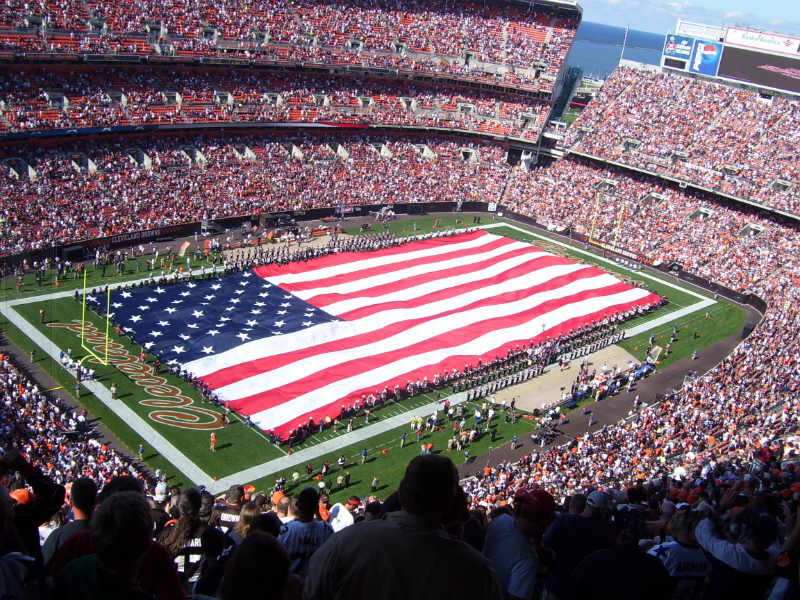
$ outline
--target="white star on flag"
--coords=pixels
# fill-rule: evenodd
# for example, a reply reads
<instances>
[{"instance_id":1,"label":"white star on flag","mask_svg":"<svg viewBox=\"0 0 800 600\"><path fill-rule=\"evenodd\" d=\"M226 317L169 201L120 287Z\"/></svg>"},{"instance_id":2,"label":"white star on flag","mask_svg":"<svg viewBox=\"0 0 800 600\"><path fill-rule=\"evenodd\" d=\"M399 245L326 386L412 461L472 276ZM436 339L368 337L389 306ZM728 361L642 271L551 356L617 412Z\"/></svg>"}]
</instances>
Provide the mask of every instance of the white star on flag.
<instances>
[{"instance_id":1,"label":"white star on flag","mask_svg":"<svg viewBox=\"0 0 800 600\"><path fill-rule=\"evenodd\" d=\"M155 331L151 331L150 334L151 336L156 337L163 335L162 332L157 331L153 330Z\"/></svg>"},{"instance_id":2,"label":"white star on flag","mask_svg":"<svg viewBox=\"0 0 800 600\"><path fill-rule=\"evenodd\" d=\"M182 346L177 346L177 345L172 348L172 351L178 354L185 352L185 348Z\"/></svg>"},{"instance_id":3,"label":"white star on flag","mask_svg":"<svg viewBox=\"0 0 800 600\"><path fill-rule=\"evenodd\" d=\"M196 317L194 318L199 318L203 316L203 311L197 310L196 310L192 312L192 316Z\"/></svg>"},{"instance_id":4,"label":"white star on flag","mask_svg":"<svg viewBox=\"0 0 800 600\"><path fill-rule=\"evenodd\" d=\"M278 327L282 327L285 323L285 321L281 320L274 322L274 326Z\"/></svg>"},{"instance_id":5,"label":"white star on flag","mask_svg":"<svg viewBox=\"0 0 800 600\"><path fill-rule=\"evenodd\" d=\"M172 307L168 307L164 309L167 312L171 314L177 311L178 310Z\"/></svg>"},{"instance_id":6,"label":"white star on flag","mask_svg":"<svg viewBox=\"0 0 800 600\"><path fill-rule=\"evenodd\" d=\"M238 337L243 341L249 339L249 335L246 333L241 332L238 334L236 334L236 337Z\"/></svg>"},{"instance_id":7,"label":"white star on flag","mask_svg":"<svg viewBox=\"0 0 800 600\"><path fill-rule=\"evenodd\" d=\"M167 291L160 287L157 287L153 290L157 293L159 294L166 293L164 292Z\"/></svg>"},{"instance_id":8,"label":"white star on flag","mask_svg":"<svg viewBox=\"0 0 800 600\"><path fill-rule=\"evenodd\" d=\"M179 337L185 341L191 339L191 336L184 334L179 334Z\"/></svg>"},{"instance_id":9,"label":"white star on flag","mask_svg":"<svg viewBox=\"0 0 800 600\"><path fill-rule=\"evenodd\" d=\"M214 351L212 346L205 346L202 348L202 352L206 354L213 354Z\"/></svg>"},{"instance_id":10,"label":"white star on flag","mask_svg":"<svg viewBox=\"0 0 800 600\"><path fill-rule=\"evenodd\" d=\"M167 321L162 321L164 320L158 322L158 324L159 326L166 327L170 326L170 323Z\"/></svg>"},{"instance_id":11,"label":"white star on flag","mask_svg":"<svg viewBox=\"0 0 800 600\"><path fill-rule=\"evenodd\" d=\"M211 289L216 290L220 289L222 287L221 284L213 284L212 286L211 284Z\"/></svg>"},{"instance_id":12,"label":"white star on flag","mask_svg":"<svg viewBox=\"0 0 800 600\"><path fill-rule=\"evenodd\" d=\"M122 298L126 298L124 299L130 298L132 294L130 292L126 291L122 291L121 294ZM87 297L90 298L91 298L91 296Z\"/></svg>"},{"instance_id":13,"label":"white star on flag","mask_svg":"<svg viewBox=\"0 0 800 600\"><path fill-rule=\"evenodd\" d=\"M198 328L198 324L194 323L190 323L192 324L187 324L187 327L194 329Z\"/></svg>"},{"instance_id":14,"label":"white star on flag","mask_svg":"<svg viewBox=\"0 0 800 600\"><path fill-rule=\"evenodd\" d=\"M212 329L208 331L207 334L213 337L219 333L219 331L215 329Z\"/></svg>"},{"instance_id":15,"label":"white star on flag","mask_svg":"<svg viewBox=\"0 0 800 600\"><path fill-rule=\"evenodd\" d=\"M139 315L132 315L130 318L131 321L135 323L141 320L142 317Z\"/></svg>"}]
</instances>

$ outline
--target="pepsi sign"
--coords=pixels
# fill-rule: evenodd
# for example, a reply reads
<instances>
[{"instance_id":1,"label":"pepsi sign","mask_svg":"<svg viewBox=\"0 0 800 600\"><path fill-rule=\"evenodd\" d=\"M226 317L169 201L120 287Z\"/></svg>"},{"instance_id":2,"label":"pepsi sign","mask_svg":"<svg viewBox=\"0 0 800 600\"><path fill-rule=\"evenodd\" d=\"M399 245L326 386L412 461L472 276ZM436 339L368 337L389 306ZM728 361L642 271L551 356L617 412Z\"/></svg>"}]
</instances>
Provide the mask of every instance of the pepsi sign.
<instances>
[{"instance_id":1,"label":"pepsi sign","mask_svg":"<svg viewBox=\"0 0 800 600\"><path fill-rule=\"evenodd\" d=\"M708 41L696 40L693 49L691 57L689 61L688 68L689 72L710 76L716 76L722 52L722 44Z\"/></svg>"}]
</instances>

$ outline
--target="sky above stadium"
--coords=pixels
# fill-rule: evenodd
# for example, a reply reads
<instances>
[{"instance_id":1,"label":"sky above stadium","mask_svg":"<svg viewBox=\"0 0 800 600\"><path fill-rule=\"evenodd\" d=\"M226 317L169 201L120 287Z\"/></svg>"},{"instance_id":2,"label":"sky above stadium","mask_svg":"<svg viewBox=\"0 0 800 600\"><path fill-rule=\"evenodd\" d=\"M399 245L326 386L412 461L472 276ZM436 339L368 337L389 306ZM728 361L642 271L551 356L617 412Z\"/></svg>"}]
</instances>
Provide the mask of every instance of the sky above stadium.
<instances>
[{"instance_id":1,"label":"sky above stadium","mask_svg":"<svg viewBox=\"0 0 800 600\"><path fill-rule=\"evenodd\" d=\"M784 34L800 36L800 2L796 0L768 0L764 2L755 2L748 0L578 0L584 11L584 20L619 26L629 26L634 29L659 33L664 33L673 29L678 18L706 24L728 26L733 25L754 27Z\"/></svg>"}]
</instances>

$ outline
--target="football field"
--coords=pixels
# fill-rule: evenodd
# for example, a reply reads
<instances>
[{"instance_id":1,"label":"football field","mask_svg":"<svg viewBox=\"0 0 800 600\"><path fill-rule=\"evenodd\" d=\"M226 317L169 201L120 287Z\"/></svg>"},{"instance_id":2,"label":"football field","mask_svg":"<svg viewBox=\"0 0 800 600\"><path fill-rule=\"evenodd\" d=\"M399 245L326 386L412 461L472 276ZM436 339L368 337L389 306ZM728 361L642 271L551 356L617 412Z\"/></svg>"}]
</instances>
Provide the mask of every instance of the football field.
<instances>
[{"instance_id":1,"label":"football field","mask_svg":"<svg viewBox=\"0 0 800 600\"><path fill-rule=\"evenodd\" d=\"M194 385L163 367L155 373L153 356L131 339L129 331L106 330L106 318L88 310L84 327L81 319L83 304L74 294L84 284L76 279L62 279L56 287L52 272L39 282L27 274L21 292L14 288L14 281L5 280L0 291L2 326L9 338L27 353L35 349L34 360L124 443L134 456L139 443L144 445L144 460L152 469L161 468L175 485L201 484L216 494L235 484L253 484L257 490L269 490L280 475L299 486L311 477L320 477L320 466L327 460L335 467L340 456L345 456L345 469L330 473L324 481L335 490L338 475L350 474L350 486L337 495L367 494L376 476L379 494L395 488L408 461L420 451L420 443L433 444L436 452L448 453L446 445L451 433L449 423L426 433L420 441L409 425L412 418L431 415L451 391L447 388L394 402L372 412L367 423L362 413L353 423L352 430L325 428L292 447L272 443L258 427L251 426L231 412L229 425L222 426L225 409L204 399ZM727 301L716 299L663 276L630 270L621 264L516 225L498 220L483 227L492 234L520 242L529 242L550 253L592 265L669 300L667 305L624 323L628 336L619 344L641 361L650 335L655 335L657 345L665 345L676 324L692 333L679 336L671 354L660 359L662 368L742 329L745 311ZM124 308L123 285L146 279L142 258L129 260L125 273L90 269L87 277L89 288L111 287L110 301ZM530 433L535 424L528 415L522 415L513 423L497 422L494 441L487 434L469 447L473 458ZM436 222L438 230L463 226L454 215L398 220L389 225L398 235L430 231ZM108 351L108 366L91 355L82 363L96 370L96 377L77 388L74 371L61 365L61 353L69 353L75 361L87 355L80 338L101 359ZM200 269L206 265L204 255L190 256L189 268ZM464 451L449 452L455 463L465 462ZM174 335L189 338L191 330L179 326ZM209 439L213 431L217 438L216 452L210 452ZM209 310L198 302L190 307L195 314ZM451 402L465 401L464 392L453 395ZM117 387L116 399L111 399L111 383ZM401 448L401 433L406 432L406 445ZM253 328L262 317L253 316ZM231 347L230 354L245 352Z\"/></svg>"}]
</instances>

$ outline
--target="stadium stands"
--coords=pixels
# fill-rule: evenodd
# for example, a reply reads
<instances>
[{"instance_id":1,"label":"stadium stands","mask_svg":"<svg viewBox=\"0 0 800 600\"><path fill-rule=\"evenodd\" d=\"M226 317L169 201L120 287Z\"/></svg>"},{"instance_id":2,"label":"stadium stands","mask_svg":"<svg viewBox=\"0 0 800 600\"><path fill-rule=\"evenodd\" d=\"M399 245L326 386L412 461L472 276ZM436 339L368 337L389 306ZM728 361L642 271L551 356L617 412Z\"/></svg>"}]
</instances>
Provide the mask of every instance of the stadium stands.
<instances>
[{"instance_id":1,"label":"stadium stands","mask_svg":"<svg viewBox=\"0 0 800 600\"><path fill-rule=\"evenodd\" d=\"M319 207L333 204L356 205L385 202L480 201L499 198L509 169L503 165L504 150L497 145L475 142L459 143L427 138L389 137L198 137L134 140L107 145L90 142L52 149L26 149L23 160L27 168L12 160L4 162L7 177L3 178L1 255L94 237L140 230L175 223L275 211ZM374 179L375 172L383 172L382 179ZM26 173L33 168L33 179Z\"/></svg>"},{"instance_id":2,"label":"stadium stands","mask_svg":"<svg viewBox=\"0 0 800 600\"><path fill-rule=\"evenodd\" d=\"M7 146L0 149L0 258L97 237L186 222L285 210L397 202L485 201L529 217L551 230L578 233L656 265L676 264L713 282L763 298L769 309L753 333L724 361L659 402L630 412L629 419L581 436L562 447L542 447L518 461L489 466L463 485L472 514L454 509L443 524L482 546L487 512L499 525L508 506L553 518L542 497L518 494L542 486L560 502L563 516L588 500L589 509L611 510L621 532L668 564L665 532L707 549L717 561L697 558L708 597L731 597L730 582L766 590L777 572L789 582L785 599L797 590L799 540L800 378L800 240L797 223L716 195L690 192L657 176L666 176L789 212L800 213L798 154L800 111L796 102L672 75L619 67L564 139L569 149L654 173L648 175L574 156L531 170L507 164L508 145L425 132L366 135L338 132L200 134L191 126L203 124L294 123L431 127L537 140L549 107L548 99L579 23L573 10L496 1L310 0L254 5L216 0L111 2L7 0L0 8L0 59L26 52L26 60L93 54L129 55L185 63L215 58L330 65L406 71L544 92L542 96L468 88L457 84L314 74L306 71L193 70L176 67L110 68L14 67L0 73L0 135L89 127L182 125L188 133ZM35 466L49 481L66 485L85 475L106 486L106 499L123 474L144 479L131 460L98 441L85 414L40 391L6 356L0 360L1 433L4 447L17 446L31 463L0 455L0 475L19 471L11 480L13 504L0 488L0 528L19 526L29 501L23 480L38 494ZM246 592L254 573L237 574L251 552L265 564L288 562L282 548L255 538L236 551L222 552L227 541L204 535L173 554L204 556L188 590L214 594L228 554L234 553L227 580ZM725 556L714 555L709 515L762 558L756 571L734 576L735 565L719 575ZM572 586L604 584L590 572L604 557L576 567L556 551L556 532L542 536ZM236 485L217 509L252 515L269 509L265 497L248 506ZM166 505L166 483L150 481L152 513L180 518L181 504ZM39 555L35 541L5 535L3 550ZM193 506L184 520L206 527L213 499L204 498L205 511ZM367 517L354 506L379 500L370 496L348 503L357 521ZM377 515L400 507L394 495L372 511ZM588 554L588 537L572 537L570 546ZM281 566L273 579L284 587L289 567ZM774 567L781 542L785 551L783 572ZM685 508L691 524L668 521ZM615 563L631 569L631 548ZM318 501L304 491L304 512ZM562 591L550 579L545 586L559 597ZM311 575L319 581L321 566L312 562ZM286 597L300 598L296 580ZM440 506L456 506L445 493Z\"/></svg>"},{"instance_id":3,"label":"stadium stands","mask_svg":"<svg viewBox=\"0 0 800 600\"><path fill-rule=\"evenodd\" d=\"M574 7L542 3L526 5L509 2L450 2L439 0L423 3L332 0L306 0L260 6L256 11L244 4L210 1L188 5L178 1L136 3L135 8L123 2L72 2L29 4L14 0L4 4L0 13L0 39L2 50L33 53L170 55L182 58L212 56L372 67L461 76L480 81L520 85L550 92L577 29L579 14Z\"/></svg>"},{"instance_id":4,"label":"stadium stands","mask_svg":"<svg viewBox=\"0 0 800 600\"><path fill-rule=\"evenodd\" d=\"M800 144L800 106L796 100L733 88L709 81L619 66L611 75L595 99L567 132L565 145L576 151L633 166L794 213L800 212L800 169L796 158Z\"/></svg>"},{"instance_id":5,"label":"stadium stands","mask_svg":"<svg viewBox=\"0 0 800 600\"><path fill-rule=\"evenodd\" d=\"M536 140L549 110L549 103L515 93L488 93L468 88L463 89L375 80L364 80L288 72L252 71L241 70L223 72L104 68L63 71L38 67L34 69L6 70L0 78L0 121L8 132L22 132L77 128L126 126L148 124L179 124L269 122L361 124L449 128Z\"/></svg>"}]
</instances>

